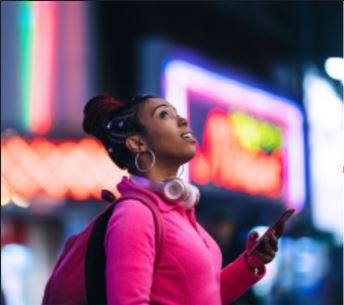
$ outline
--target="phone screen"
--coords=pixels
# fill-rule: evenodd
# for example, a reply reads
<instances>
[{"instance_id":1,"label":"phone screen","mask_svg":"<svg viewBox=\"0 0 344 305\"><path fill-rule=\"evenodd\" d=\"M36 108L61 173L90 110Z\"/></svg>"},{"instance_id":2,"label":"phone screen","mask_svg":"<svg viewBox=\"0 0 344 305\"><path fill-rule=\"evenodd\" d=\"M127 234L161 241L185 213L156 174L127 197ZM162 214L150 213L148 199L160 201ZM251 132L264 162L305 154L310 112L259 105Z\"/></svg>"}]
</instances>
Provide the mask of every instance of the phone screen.
<instances>
[{"instance_id":1,"label":"phone screen","mask_svg":"<svg viewBox=\"0 0 344 305\"><path fill-rule=\"evenodd\" d=\"M257 250L259 250L259 248L263 247L264 239L265 236L272 230L276 230L281 224L286 222L295 211L295 209L289 208L288 207L283 213L276 221L275 223L268 228L266 232L262 235L251 249L249 253L247 254L250 256ZM281 237L279 236L278 236L276 237Z\"/></svg>"}]
</instances>

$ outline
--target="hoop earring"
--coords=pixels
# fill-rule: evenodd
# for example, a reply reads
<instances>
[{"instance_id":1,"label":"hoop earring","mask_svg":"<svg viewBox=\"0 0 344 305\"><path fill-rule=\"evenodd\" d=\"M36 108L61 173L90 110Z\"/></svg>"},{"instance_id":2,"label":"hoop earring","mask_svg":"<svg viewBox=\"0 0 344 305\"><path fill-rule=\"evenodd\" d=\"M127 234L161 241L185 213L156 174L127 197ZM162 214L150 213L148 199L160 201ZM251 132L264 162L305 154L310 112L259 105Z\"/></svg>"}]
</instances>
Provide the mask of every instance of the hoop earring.
<instances>
[{"instance_id":1,"label":"hoop earring","mask_svg":"<svg viewBox=\"0 0 344 305\"><path fill-rule=\"evenodd\" d=\"M177 173L177 176L179 179L182 175L184 171L184 163L181 167L181 171L178 175Z\"/></svg>"},{"instance_id":2,"label":"hoop earring","mask_svg":"<svg viewBox=\"0 0 344 305\"><path fill-rule=\"evenodd\" d=\"M147 172L154 166L156 162L156 158L154 152L150 149L148 149L144 152L148 152L150 153L152 158L152 162L150 166L149 167L145 169L140 167L138 163L138 160L141 153L136 153L135 158L135 166L138 171L143 172Z\"/></svg>"}]
</instances>

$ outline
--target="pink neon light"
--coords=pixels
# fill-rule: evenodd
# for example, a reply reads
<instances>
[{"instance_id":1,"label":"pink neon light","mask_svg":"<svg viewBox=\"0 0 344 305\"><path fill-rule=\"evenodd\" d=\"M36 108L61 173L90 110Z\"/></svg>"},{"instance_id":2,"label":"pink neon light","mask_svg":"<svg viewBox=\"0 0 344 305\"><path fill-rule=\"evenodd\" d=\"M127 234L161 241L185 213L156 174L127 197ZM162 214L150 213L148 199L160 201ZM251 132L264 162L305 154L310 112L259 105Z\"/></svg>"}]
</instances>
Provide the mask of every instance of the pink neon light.
<instances>
[{"instance_id":1,"label":"pink neon light","mask_svg":"<svg viewBox=\"0 0 344 305\"><path fill-rule=\"evenodd\" d=\"M245 111L279 124L283 128L285 137L284 150L285 154L282 157L286 162L283 179L284 183L283 189L285 204L298 210L301 210L304 204L305 197L304 152L302 126L303 120L301 112L286 99L274 95L259 89L255 88L249 86L193 65L181 60L172 60L166 65L163 82L164 86L166 99L173 102L179 112L183 115L187 115L188 99L188 92L195 92L222 104L227 107L231 106L239 110Z\"/></svg>"},{"instance_id":2,"label":"pink neon light","mask_svg":"<svg viewBox=\"0 0 344 305\"><path fill-rule=\"evenodd\" d=\"M61 45L58 56L59 61L64 64L57 67L58 75L60 76L58 85L60 90L57 94L60 100L64 100L63 107L68 109L63 116L63 121L66 129L74 130L79 129L82 118L82 114L80 110L80 101L87 101L86 91L87 92L86 84L89 73L86 72L88 64L86 57L88 50L86 46L86 41L91 33L87 31L88 24L86 18L86 5L84 1L63 1L59 3L59 26L58 41ZM55 118L59 121L59 116Z\"/></svg>"},{"instance_id":3,"label":"pink neon light","mask_svg":"<svg viewBox=\"0 0 344 305\"><path fill-rule=\"evenodd\" d=\"M56 25L57 5L55 1L37 1L32 3L35 18L33 36L33 50L32 54L33 58L32 71L31 79L32 79L29 111L30 111L29 121L30 129L34 132L40 134L46 133L50 129L52 122L53 87L55 70L55 52L56 48L55 44L56 38Z\"/></svg>"}]
</instances>

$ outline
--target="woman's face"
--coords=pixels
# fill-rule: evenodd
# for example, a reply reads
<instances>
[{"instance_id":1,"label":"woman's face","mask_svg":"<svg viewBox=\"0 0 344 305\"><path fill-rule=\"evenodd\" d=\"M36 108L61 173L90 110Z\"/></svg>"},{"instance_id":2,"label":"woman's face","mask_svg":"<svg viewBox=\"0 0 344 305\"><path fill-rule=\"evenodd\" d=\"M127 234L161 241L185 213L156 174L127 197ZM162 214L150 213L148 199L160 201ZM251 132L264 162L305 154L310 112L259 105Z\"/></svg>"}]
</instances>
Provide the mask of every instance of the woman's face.
<instances>
[{"instance_id":1,"label":"woman's face","mask_svg":"<svg viewBox=\"0 0 344 305\"><path fill-rule=\"evenodd\" d=\"M196 148L196 141L192 134L187 121L185 118L181 118L177 113L175 108L168 102L159 98L151 98L145 102L140 110L139 115L140 122L143 124L147 132L145 139L149 148L153 150L158 161L160 161L180 165L187 162L192 159L195 154Z\"/></svg>"}]
</instances>

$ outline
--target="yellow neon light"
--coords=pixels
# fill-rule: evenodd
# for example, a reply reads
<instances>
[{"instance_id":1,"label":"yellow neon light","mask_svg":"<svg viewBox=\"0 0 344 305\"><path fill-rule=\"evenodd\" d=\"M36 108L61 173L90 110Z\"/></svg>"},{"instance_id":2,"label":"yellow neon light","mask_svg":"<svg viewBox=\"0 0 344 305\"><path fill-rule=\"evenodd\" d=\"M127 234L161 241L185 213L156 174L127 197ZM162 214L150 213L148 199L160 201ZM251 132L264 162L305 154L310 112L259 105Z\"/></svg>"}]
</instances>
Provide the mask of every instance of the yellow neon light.
<instances>
[{"instance_id":1,"label":"yellow neon light","mask_svg":"<svg viewBox=\"0 0 344 305\"><path fill-rule=\"evenodd\" d=\"M255 151L262 150L270 152L280 148L282 144L282 130L277 126L254 118L244 113L237 112L230 115L229 118L234 128L238 138L241 144L245 147L251 150Z\"/></svg>"}]
</instances>

